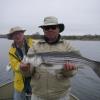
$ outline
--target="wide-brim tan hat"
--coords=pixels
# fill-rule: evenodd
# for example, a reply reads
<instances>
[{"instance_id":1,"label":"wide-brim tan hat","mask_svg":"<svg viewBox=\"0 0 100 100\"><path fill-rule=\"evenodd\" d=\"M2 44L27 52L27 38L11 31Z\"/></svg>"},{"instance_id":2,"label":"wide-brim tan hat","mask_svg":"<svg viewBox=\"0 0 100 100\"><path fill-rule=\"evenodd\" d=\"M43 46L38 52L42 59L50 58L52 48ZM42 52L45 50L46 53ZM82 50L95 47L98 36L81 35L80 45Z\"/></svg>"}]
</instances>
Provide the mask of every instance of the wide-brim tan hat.
<instances>
[{"instance_id":1,"label":"wide-brim tan hat","mask_svg":"<svg viewBox=\"0 0 100 100\"><path fill-rule=\"evenodd\" d=\"M59 26L60 32L64 31L65 26L64 25L63 23L58 23L58 19L57 18L53 16L48 16L50 17L45 17L44 20L44 24L38 27L42 28L46 26L57 25Z\"/></svg>"},{"instance_id":2,"label":"wide-brim tan hat","mask_svg":"<svg viewBox=\"0 0 100 100\"><path fill-rule=\"evenodd\" d=\"M8 34L7 34L9 38L10 39L11 39L13 34L16 32L25 32L26 30L21 27L17 26L12 28L11 28Z\"/></svg>"}]
</instances>

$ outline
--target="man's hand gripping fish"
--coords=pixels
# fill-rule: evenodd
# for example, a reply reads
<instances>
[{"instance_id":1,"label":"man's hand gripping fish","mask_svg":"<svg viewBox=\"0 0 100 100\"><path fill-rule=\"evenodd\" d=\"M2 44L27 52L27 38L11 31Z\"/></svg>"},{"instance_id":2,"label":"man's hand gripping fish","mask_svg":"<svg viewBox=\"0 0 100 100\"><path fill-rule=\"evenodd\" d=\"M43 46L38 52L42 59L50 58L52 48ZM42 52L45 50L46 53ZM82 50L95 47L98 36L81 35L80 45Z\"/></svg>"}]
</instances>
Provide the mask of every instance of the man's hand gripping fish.
<instances>
[{"instance_id":1,"label":"man's hand gripping fish","mask_svg":"<svg viewBox=\"0 0 100 100\"><path fill-rule=\"evenodd\" d=\"M34 67L36 67L42 64L53 65L62 65L66 63L66 62L70 62L74 64L80 68L82 68L82 66L88 66L92 68L99 77L100 77L100 62L92 60L89 59L82 56L81 55L74 52L46 52L44 53L38 53L34 55L33 54L29 54L27 58L26 56L24 59L25 62L32 64L34 63ZM64 66L57 66L53 68L51 69L60 69Z\"/></svg>"}]
</instances>

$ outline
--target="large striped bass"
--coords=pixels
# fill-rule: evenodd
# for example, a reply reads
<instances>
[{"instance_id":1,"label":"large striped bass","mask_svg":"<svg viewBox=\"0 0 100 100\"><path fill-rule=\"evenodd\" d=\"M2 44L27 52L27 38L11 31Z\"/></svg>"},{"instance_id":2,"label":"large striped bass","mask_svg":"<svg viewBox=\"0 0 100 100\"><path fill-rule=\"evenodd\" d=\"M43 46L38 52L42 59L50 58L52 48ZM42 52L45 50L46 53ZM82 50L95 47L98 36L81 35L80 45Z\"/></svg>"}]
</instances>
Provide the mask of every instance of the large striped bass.
<instances>
[{"instance_id":1,"label":"large striped bass","mask_svg":"<svg viewBox=\"0 0 100 100\"><path fill-rule=\"evenodd\" d=\"M82 56L82 55L79 54L74 52L45 52L43 53L37 53L33 55L34 54L30 54L29 53L28 58L32 58L31 59L35 57L40 58L42 59L41 64L44 63L44 64L53 65L62 65L66 63L68 61L75 64L75 65L80 66L80 67L84 65L85 66L90 66L99 77L100 77L100 62L99 61L95 61ZM58 68L60 67L55 67Z\"/></svg>"}]
</instances>

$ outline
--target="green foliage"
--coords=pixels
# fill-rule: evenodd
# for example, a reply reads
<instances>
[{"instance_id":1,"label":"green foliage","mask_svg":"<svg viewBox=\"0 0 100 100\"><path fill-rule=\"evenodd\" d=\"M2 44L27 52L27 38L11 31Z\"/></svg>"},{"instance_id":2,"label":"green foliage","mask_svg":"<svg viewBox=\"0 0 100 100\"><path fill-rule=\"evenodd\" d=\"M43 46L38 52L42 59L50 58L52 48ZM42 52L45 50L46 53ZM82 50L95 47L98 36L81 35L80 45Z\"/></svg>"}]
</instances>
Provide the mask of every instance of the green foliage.
<instances>
[{"instance_id":1,"label":"green foliage","mask_svg":"<svg viewBox=\"0 0 100 100\"><path fill-rule=\"evenodd\" d=\"M73 40L98 40L99 42L100 38L100 35L92 35L88 34L90 35L77 36L72 35L74 36L62 36L62 39ZM36 39L39 39L43 37L43 35L38 34L35 34L31 35L26 35L26 38L30 38L29 37ZM5 38L10 39L7 35L0 35L0 38Z\"/></svg>"},{"instance_id":2,"label":"green foliage","mask_svg":"<svg viewBox=\"0 0 100 100\"><path fill-rule=\"evenodd\" d=\"M100 40L100 35L85 35L81 36L62 36L63 39L72 40Z\"/></svg>"}]
</instances>

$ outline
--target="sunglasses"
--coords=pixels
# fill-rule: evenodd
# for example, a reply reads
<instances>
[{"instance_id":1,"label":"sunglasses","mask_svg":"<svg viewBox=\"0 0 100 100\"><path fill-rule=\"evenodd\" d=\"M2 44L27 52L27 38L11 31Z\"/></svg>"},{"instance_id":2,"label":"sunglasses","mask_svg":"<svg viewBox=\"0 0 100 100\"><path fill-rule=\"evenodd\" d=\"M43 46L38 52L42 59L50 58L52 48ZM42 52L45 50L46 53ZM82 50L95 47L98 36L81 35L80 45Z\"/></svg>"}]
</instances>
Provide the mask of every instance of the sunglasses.
<instances>
[{"instance_id":1,"label":"sunglasses","mask_svg":"<svg viewBox=\"0 0 100 100\"><path fill-rule=\"evenodd\" d=\"M51 25L53 26L44 26L43 29L47 31L50 29L54 30L59 26L55 25Z\"/></svg>"}]
</instances>

